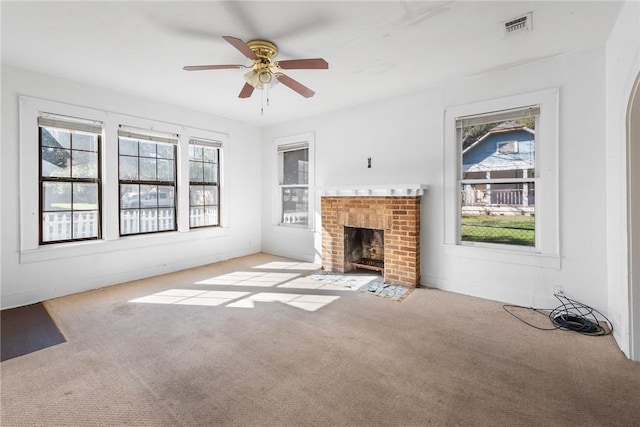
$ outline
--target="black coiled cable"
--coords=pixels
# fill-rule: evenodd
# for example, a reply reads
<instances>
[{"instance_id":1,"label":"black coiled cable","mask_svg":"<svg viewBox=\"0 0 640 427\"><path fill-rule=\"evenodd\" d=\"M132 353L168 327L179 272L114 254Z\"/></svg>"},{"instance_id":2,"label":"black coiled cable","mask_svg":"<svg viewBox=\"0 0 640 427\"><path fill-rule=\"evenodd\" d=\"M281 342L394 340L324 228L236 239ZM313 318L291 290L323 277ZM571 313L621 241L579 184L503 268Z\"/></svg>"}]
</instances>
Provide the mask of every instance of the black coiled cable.
<instances>
[{"instance_id":1,"label":"black coiled cable","mask_svg":"<svg viewBox=\"0 0 640 427\"><path fill-rule=\"evenodd\" d=\"M553 309L544 309L507 304L503 305L503 309L516 318L526 324L540 330L553 330L560 329L574 331L584 335L593 336L602 336L611 334L613 330L613 326L606 316L595 309L565 296L557 293L553 295L560 301L560 305ZM539 327L528 322L509 310L512 308L519 308L530 309L537 313L546 315L550 320L554 327L546 328ZM604 319L604 323L598 320L597 315Z\"/></svg>"}]
</instances>

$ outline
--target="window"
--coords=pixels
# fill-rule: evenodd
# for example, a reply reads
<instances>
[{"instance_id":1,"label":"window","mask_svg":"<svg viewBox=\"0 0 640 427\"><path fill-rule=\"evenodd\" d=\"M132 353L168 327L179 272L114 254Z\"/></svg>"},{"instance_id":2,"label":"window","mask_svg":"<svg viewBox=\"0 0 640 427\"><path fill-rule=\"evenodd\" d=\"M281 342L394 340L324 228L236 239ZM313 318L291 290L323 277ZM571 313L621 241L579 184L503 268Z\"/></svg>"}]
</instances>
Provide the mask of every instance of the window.
<instances>
[{"instance_id":1,"label":"window","mask_svg":"<svg viewBox=\"0 0 640 427\"><path fill-rule=\"evenodd\" d=\"M220 142L191 139L189 147L189 218L190 228L195 228L220 225L220 211L219 207L220 193L219 183L220 179Z\"/></svg>"},{"instance_id":2,"label":"window","mask_svg":"<svg viewBox=\"0 0 640 427\"><path fill-rule=\"evenodd\" d=\"M457 138L460 149L458 189L460 193L460 241L503 244L535 247L535 198L536 180L535 131L539 110L538 106L529 106L512 110L456 118Z\"/></svg>"},{"instance_id":3,"label":"window","mask_svg":"<svg viewBox=\"0 0 640 427\"><path fill-rule=\"evenodd\" d=\"M497 145L497 149L496 151L501 154L513 154L518 153L518 141L509 141L507 142L498 142Z\"/></svg>"},{"instance_id":4,"label":"window","mask_svg":"<svg viewBox=\"0 0 640 427\"><path fill-rule=\"evenodd\" d=\"M121 127L118 137L119 157L120 222L120 235L125 235L160 232L176 230L177 226L175 197L176 183L176 151L177 135L165 135L147 134L142 131L129 131Z\"/></svg>"},{"instance_id":5,"label":"window","mask_svg":"<svg viewBox=\"0 0 640 427\"><path fill-rule=\"evenodd\" d=\"M309 226L309 146L308 142L301 142L292 144L282 145L278 146L278 167L280 194L281 212L279 223L283 225Z\"/></svg>"},{"instance_id":6,"label":"window","mask_svg":"<svg viewBox=\"0 0 640 427\"><path fill-rule=\"evenodd\" d=\"M40 224L40 244L101 238L101 223L100 214L101 186L100 151L102 127L101 123L59 116L44 115L38 119L39 128Z\"/></svg>"},{"instance_id":7,"label":"window","mask_svg":"<svg viewBox=\"0 0 640 427\"><path fill-rule=\"evenodd\" d=\"M525 265L533 265L545 268L560 268L559 191L558 157L559 147L559 92L557 88L543 90L449 107L445 110L444 143L444 223L443 238L447 255ZM517 153L500 153L496 141L509 142L519 138L508 137L510 122L524 120L523 124L534 138L525 143L519 140ZM505 231L497 227L505 226L524 229L525 237L502 240L503 236L483 237L472 237L473 229ZM477 130L475 139L464 140L465 130L475 126L485 126L484 132ZM481 138L492 131L494 143L482 145ZM500 123L505 129L501 139L497 138ZM504 224L509 220L529 222L527 224ZM521 215L506 215L511 210L517 211ZM501 216L498 208L506 212Z\"/></svg>"}]
</instances>

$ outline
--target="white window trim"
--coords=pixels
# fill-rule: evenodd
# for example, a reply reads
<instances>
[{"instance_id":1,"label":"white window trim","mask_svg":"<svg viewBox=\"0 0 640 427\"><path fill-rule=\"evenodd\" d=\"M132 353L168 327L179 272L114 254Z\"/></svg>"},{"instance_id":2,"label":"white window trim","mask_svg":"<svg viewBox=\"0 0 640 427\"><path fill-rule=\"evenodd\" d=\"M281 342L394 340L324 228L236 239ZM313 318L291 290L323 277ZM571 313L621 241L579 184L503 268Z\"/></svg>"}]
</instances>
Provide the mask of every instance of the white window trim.
<instances>
[{"instance_id":1,"label":"white window trim","mask_svg":"<svg viewBox=\"0 0 640 427\"><path fill-rule=\"evenodd\" d=\"M274 155L275 174L274 175L274 190L272 200L272 224L278 227L290 229L314 230L314 220L315 194L314 190L315 186L315 136L313 132L285 137L274 138L272 148ZM309 181L308 186L309 190L308 197L308 222L306 226L302 226L293 224L285 224L281 223L282 213L280 175L280 161L279 148L286 146L292 146L297 144L306 144L308 148L309 158Z\"/></svg>"},{"instance_id":2,"label":"white window trim","mask_svg":"<svg viewBox=\"0 0 640 427\"><path fill-rule=\"evenodd\" d=\"M559 215L559 179L558 166L559 144L559 92L557 88L445 108L444 116L444 236L445 254L481 259L494 260L499 259L503 262L553 268L560 268ZM536 180L536 248L507 245L460 243L459 239L460 217L459 213L460 197L457 186L460 151L456 133L456 120L461 117L520 108L531 105L540 105L540 111L536 132L536 173L541 175Z\"/></svg>"},{"instance_id":3,"label":"white window trim","mask_svg":"<svg viewBox=\"0 0 640 427\"><path fill-rule=\"evenodd\" d=\"M140 118L102 110L26 96L19 96L20 180L19 184L20 200L20 263L40 262L76 256L113 252L152 245L171 245L182 242L228 236L231 224L227 178L226 159L229 155L229 138L227 134L148 119ZM103 126L101 146L102 156L102 239L77 241L39 245L39 180L37 162L39 158L38 135L38 118L46 113L100 122ZM122 126L178 135L177 189L178 193L178 231L119 236L118 128ZM189 229L188 196L189 177L188 170L188 148L190 138L220 141L222 145L220 163L220 227Z\"/></svg>"}]
</instances>

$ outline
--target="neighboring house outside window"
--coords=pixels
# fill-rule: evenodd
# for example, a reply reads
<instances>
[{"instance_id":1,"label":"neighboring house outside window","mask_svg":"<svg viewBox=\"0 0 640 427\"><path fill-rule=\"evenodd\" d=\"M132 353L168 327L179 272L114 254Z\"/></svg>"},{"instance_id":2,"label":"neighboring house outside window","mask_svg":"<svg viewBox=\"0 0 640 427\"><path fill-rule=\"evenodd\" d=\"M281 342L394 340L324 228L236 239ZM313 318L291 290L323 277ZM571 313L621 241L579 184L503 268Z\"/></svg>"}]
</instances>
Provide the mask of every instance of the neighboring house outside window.
<instances>
[{"instance_id":1,"label":"neighboring house outside window","mask_svg":"<svg viewBox=\"0 0 640 427\"><path fill-rule=\"evenodd\" d=\"M170 231L177 230L176 206L175 202L176 182L176 150L177 136L171 135L161 136L132 131L120 130L118 138L119 154L120 226L120 235L126 235Z\"/></svg>"},{"instance_id":2,"label":"neighboring house outside window","mask_svg":"<svg viewBox=\"0 0 640 427\"><path fill-rule=\"evenodd\" d=\"M190 228L216 226L220 225L220 157L221 142L191 139L189 147L189 220Z\"/></svg>"},{"instance_id":3,"label":"neighboring house outside window","mask_svg":"<svg viewBox=\"0 0 640 427\"><path fill-rule=\"evenodd\" d=\"M40 236L39 240L41 244L94 239L101 239L101 170L100 165L102 128L100 123L65 117L46 116L38 119L39 128L40 156L39 168L40 184Z\"/></svg>"},{"instance_id":4,"label":"neighboring house outside window","mask_svg":"<svg viewBox=\"0 0 640 427\"><path fill-rule=\"evenodd\" d=\"M456 124L461 156L458 186L461 200L460 213L460 241L465 242L493 243L535 247L536 224L535 193L537 179L535 130L539 107L533 106L505 112L458 118Z\"/></svg>"},{"instance_id":5,"label":"neighboring house outside window","mask_svg":"<svg viewBox=\"0 0 640 427\"><path fill-rule=\"evenodd\" d=\"M301 142L278 146L278 179L280 190L280 216L279 221L280 225L309 226L309 142Z\"/></svg>"}]
</instances>

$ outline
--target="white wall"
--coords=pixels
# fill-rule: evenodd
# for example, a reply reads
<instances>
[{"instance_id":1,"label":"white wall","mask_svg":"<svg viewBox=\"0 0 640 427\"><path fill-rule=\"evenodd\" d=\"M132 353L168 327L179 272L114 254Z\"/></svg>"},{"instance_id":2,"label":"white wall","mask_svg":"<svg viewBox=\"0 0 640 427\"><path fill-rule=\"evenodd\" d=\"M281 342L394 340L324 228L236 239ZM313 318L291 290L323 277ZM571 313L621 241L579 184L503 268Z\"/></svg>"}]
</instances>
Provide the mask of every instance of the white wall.
<instances>
[{"instance_id":1,"label":"white wall","mask_svg":"<svg viewBox=\"0 0 640 427\"><path fill-rule=\"evenodd\" d=\"M628 234L627 213L627 158L626 121L627 107L634 82L640 71L640 2L626 2L606 45L606 194L607 224L607 278L609 307L615 327L614 335L620 346L627 356L631 357L630 348L629 275L627 239ZM640 313L636 313L636 322L640 321ZM640 361L640 353L634 356ZM635 344L640 347L640 342Z\"/></svg>"},{"instance_id":2,"label":"white wall","mask_svg":"<svg viewBox=\"0 0 640 427\"><path fill-rule=\"evenodd\" d=\"M273 139L284 135L315 131L316 163L316 186L418 183L430 186L423 200L421 239L422 284L496 300L541 307L554 307L559 303L553 296L555 286L562 286L568 296L607 312L606 261L606 208L603 201L606 197L605 148L605 49L598 49L568 55L449 83L433 89L291 123L272 126L263 130L263 147L267 147ZM560 97L559 162L559 197L560 257L555 267L534 262L506 263L500 251L472 249L461 255L443 245L444 208L443 177L444 169L443 112L448 107L553 88L559 88ZM263 249L273 253L290 255L295 252L305 259L320 252L321 224L316 223L314 236L291 232L284 240L274 225L264 222L263 227ZM272 157L263 152L263 191L270 191L268 183L274 173ZM263 198L263 210L268 211L273 208L269 199ZM366 157L372 157L373 167L366 169Z\"/></svg>"},{"instance_id":3,"label":"white wall","mask_svg":"<svg viewBox=\"0 0 640 427\"><path fill-rule=\"evenodd\" d=\"M1 238L1 306L5 308L28 304L55 297L258 252L261 248L261 210L254 208L261 198L261 189L254 185L261 179L260 130L241 123L154 102L45 75L3 66L2 73L1 209L2 213ZM19 99L21 95L44 99L139 118L225 134L228 140L224 148L224 161L227 201L227 220L222 229L218 228L125 237L97 242L86 242L56 245L28 251L21 251L20 235L21 221L20 202L38 197L37 187L20 192L20 164ZM106 187L117 188L117 173L112 170L105 174ZM108 138L104 144L117 144ZM37 168L37 161L32 167Z\"/></svg>"}]
</instances>

